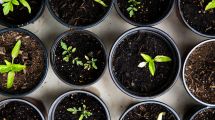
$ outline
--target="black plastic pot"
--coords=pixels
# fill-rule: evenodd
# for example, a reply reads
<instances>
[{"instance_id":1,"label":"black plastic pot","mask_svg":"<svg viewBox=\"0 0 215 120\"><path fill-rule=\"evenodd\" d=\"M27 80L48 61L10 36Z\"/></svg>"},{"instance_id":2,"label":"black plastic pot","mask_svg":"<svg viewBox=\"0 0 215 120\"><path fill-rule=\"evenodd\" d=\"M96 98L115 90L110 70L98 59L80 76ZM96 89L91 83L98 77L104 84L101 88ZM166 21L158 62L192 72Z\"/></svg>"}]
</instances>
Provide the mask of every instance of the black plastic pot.
<instances>
[{"instance_id":1,"label":"black plastic pot","mask_svg":"<svg viewBox=\"0 0 215 120\"><path fill-rule=\"evenodd\" d=\"M29 31L21 28L7 28L0 30L0 35L7 32L12 31L19 32L27 34L35 39L41 47L42 50L43 48L44 53L44 57L43 55L45 65L44 66L43 73L42 73L40 81L35 87L28 91L23 93L20 93L12 94L5 91L0 91L0 95L1 94L5 96L14 97L19 97L27 95L33 92L42 85L43 81L44 81L48 71L48 64L49 66L48 59L48 53L46 48L43 43L36 35Z\"/></svg>"},{"instance_id":2,"label":"black plastic pot","mask_svg":"<svg viewBox=\"0 0 215 120\"><path fill-rule=\"evenodd\" d=\"M41 118L41 120L46 120L44 115L43 114L40 110L39 107L38 107L32 103L26 100L22 99L7 99L0 102L0 109L3 109L4 107L12 102L18 102L23 103L27 105L32 107L33 109L37 111ZM12 112L8 114L14 114L14 111L10 111Z\"/></svg>"},{"instance_id":3,"label":"black plastic pot","mask_svg":"<svg viewBox=\"0 0 215 120\"><path fill-rule=\"evenodd\" d=\"M131 20L122 13L117 3L118 3L118 0L115 0L114 7L115 5L116 10L120 17L128 23L132 25L141 27L148 26L153 26L158 24L164 20L169 16L172 11L174 6L175 0L171 0L170 4L168 4L170 5L166 7L168 8L167 10L163 16L159 16L161 17L155 21L154 21L150 23L144 23L146 24L142 23L138 23Z\"/></svg>"},{"instance_id":4,"label":"black plastic pot","mask_svg":"<svg viewBox=\"0 0 215 120\"><path fill-rule=\"evenodd\" d=\"M80 26L71 25L65 22L58 17L54 12L50 5L50 0L46 0L46 4L48 8L49 11L54 18L60 23L65 26L69 28L80 29L84 29L89 28L95 26L103 21L109 14L112 8L114 1L115 0L112 0L111 5L110 3L109 9L105 15L98 21L94 23L88 25Z\"/></svg>"},{"instance_id":5,"label":"black plastic pot","mask_svg":"<svg viewBox=\"0 0 215 120\"><path fill-rule=\"evenodd\" d=\"M52 68L54 72L60 80L69 85L76 88L83 88L91 85L97 82L101 77L103 75L106 68L107 57L106 56L107 56L106 53L107 53L104 45L100 38L95 34L89 31L85 30L73 30L75 31L71 30L73 31L67 31L58 36L53 45L52 46L50 54L50 59ZM97 40L101 45L102 46L105 53L104 57L105 55L105 66L102 73L101 73L100 77L99 77L92 82L88 84L81 85L77 85L69 83L67 79L63 78L63 76L59 74L56 68L55 61L55 52L57 48L58 45L62 39L63 38L69 36L67 35L71 35L75 33L81 33L89 35L97 39Z\"/></svg>"},{"instance_id":6,"label":"black plastic pot","mask_svg":"<svg viewBox=\"0 0 215 120\"><path fill-rule=\"evenodd\" d=\"M0 24L7 27L12 28L16 28L25 26L29 24L33 24L43 13L45 8L45 0L42 0L42 2L40 8L38 12L32 19L27 22L25 22L21 24L17 24L9 23L6 21L4 21L0 19Z\"/></svg>"},{"instance_id":7,"label":"black plastic pot","mask_svg":"<svg viewBox=\"0 0 215 120\"><path fill-rule=\"evenodd\" d=\"M126 115L130 112L137 107L141 105L145 105L150 104L159 105L165 108L174 115L174 116L177 120L181 120L180 119L178 115L175 111L174 109L173 109L169 106L164 103L158 101L154 101L150 100L152 101L144 101L136 104L128 108L121 116L119 120L124 120ZM149 112L154 112L150 110L149 110Z\"/></svg>"},{"instance_id":8,"label":"black plastic pot","mask_svg":"<svg viewBox=\"0 0 215 120\"><path fill-rule=\"evenodd\" d=\"M179 51L176 45L170 36L161 30L157 29L158 28L148 27L138 27L140 28L136 28L129 30L121 35L117 40L112 47L109 57L109 66L108 64L110 74L111 74L112 79L117 87L123 92L131 97L138 99L151 99L159 96L167 92L174 84L175 83L180 72L181 64L181 59ZM160 36L165 39L165 42L172 52L174 54L175 58L173 58L176 62L175 69L176 67L176 72L174 75L174 80L172 80L171 84L167 87L165 87L165 90L161 91L158 93L154 94L150 96L143 96L135 94L135 92L128 89L118 80L117 79L113 72L113 66L112 61L113 63L113 57L115 53L117 48L122 41L128 36L138 32L138 31L150 33L152 33L157 36L157 35Z\"/></svg>"},{"instance_id":9,"label":"black plastic pot","mask_svg":"<svg viewBox=\"0 0 215 120\"><path fill-rule=\"evenodd\" d=\"M101 103L106 112L107 120L111 120L109 111L105 103L97 96L90 92L82 90L72 90L74 91L70 91L65 93L57 98L51 106L49 110L48 116L48 120L54 120L55 112L56 108L63 99L71 94L85 94L91 96Z\"/></svg>"}]
</instances>

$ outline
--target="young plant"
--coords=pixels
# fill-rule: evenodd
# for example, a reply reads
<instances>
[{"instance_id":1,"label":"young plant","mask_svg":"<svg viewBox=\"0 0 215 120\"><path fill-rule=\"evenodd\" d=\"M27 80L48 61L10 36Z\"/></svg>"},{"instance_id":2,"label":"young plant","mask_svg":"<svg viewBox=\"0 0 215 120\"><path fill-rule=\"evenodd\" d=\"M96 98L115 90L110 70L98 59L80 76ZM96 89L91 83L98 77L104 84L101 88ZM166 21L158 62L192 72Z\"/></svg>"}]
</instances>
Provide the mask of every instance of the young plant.
<instances>
[{"instance_id":1,"label":"young plant","mask_svg":"<svg viewBox=\"0 0 215 120\"><path fill-rule=\"evenodd\" d=\"M105 3L104 1L100 0L93 0L96 2L100 4L104 7L108 7Z\"/></svg>"},{"instance_id":2,"label":"young plant","mask_svg":"<svg viewBox=\"0 0 215 120\"><path fill-rule=\"evenodd\" d=\"M4 60L6 65L0 65L0 72L1 74L8 73L7 76L7 89L10 89L13 85L16 71L17 72L19 72L26 69L26 66L24 65L18 64L14 64L14 60L17 56L18 57L20 51L21 45L21 40L18 40L13 49L12 50L11 54L12 58L12 62L10 62L6 60Z\"/></svg>"},{"instance_id":3,"label":"young plant","mask_svg":"<svg viewBox=\"0 0 215 120\"><path fill-rule=\"evenodd\" d=\"M93 69L98 69L96 65L96 63L97 59L92 58L91 61L88 56L85 55L85 59L88 61L84 64L84 69L85 69L89 70L95 68Z\"/></svg>"},{"instance_id":4,"label":"young plant","mask_svg":"<svg viewBox=\"0 0 215 120\"><path fill-rule=\"evenodd\" d=\"M62 41L61 42L61 48L64 50L62 54L63 55L63 59L65 62L69 62L69 61L72 56L72 54L76 52L76 48L74 48L71 46L68 47L67 44Z\"/></svg>"},{"instance_id":5,"label":"young plant","mask_svg":"<svg viewBox=\"0 0 215 120\"><path fill-rule=\"evenodd\" d=\"M166 115L166 113L165 112L161 112L161 114L160 112L157 118L157 120L162 120L162 117Z\"/></svg>"},{"instance_id":6,"label":"young plant","mask_svg":"<svg viewBox=\"0 0 215 120\"><path fill-rule=\"evenodd\" d=\"M209 2L205 8L205 11L212 9L214 9L215 7L215 0L211 0L213 1Z\"/></svg>"},{"instance_id":7,"label":"young plant","mask_svg":"<svg viewBox=\"0 0 215 120\"><path fill-rule=\"evenodd\" d=\"M20 6L20 3L25 7L27 8L29 13L31 13L31 8L29 4L26 0L0 0L0 4L2 4L3 10L4 15L8 15L10 13L8 12L13 12L14 10L14 5L18 6L19 4Z\"/></svg>"},{"instance_id":8,"label":"young plant","mask_svg":"<svg viewBox=\"0 0 215 120\"><path fill-rule=\"evenodd\" d=\"M134 13L138 11L138 9L139 4L141 4L141 2L138 2L135 0L128 0L128 2L130 5L127 9L128 12L130 17L132 17L136 14Z\"/></svg>"},{"instance_id":9,"label":"young plant","mask_svg":"<svg viewBox=\"0 0 215 120\"><path fill-rule=\"evenodd\" d=\"M83 108L79 107L78 110L76 107L70 108L67 109L67 111L72 113L73 114L78 114L76 113L81 112L81 114L79 118L79 120L83 120L85 116L86 119L92 115L92 113L86 110L86 105L83 105Z\"/></svg>"},{"instance_id":10,"label":"young plant","mask_svg":"<svg viewBox=\"0 0 215 120\"><path fill-rule=\"evenodd\" d=\"M170 57L161 55L157 55L153 60L149 55L142 53L141 54L142 58L146 61L144 62L139 63L138 67L141 68L145 67L148 63L148 67L151 74L153 77L155 74L156 69L155 66L155 62L168 62L172 61Z\"/></svg>"},{"instance_id":11,"label":"young plant","mask_svg":"<svg viewBox=\"0 0 215 120\"><path fill-rule=\"evenodd\" d=\"M72 63L77 65L77 66L81 65L79 66L83 66L83 62L77 57L73 59Z\"/></svg>"}]
</instances>

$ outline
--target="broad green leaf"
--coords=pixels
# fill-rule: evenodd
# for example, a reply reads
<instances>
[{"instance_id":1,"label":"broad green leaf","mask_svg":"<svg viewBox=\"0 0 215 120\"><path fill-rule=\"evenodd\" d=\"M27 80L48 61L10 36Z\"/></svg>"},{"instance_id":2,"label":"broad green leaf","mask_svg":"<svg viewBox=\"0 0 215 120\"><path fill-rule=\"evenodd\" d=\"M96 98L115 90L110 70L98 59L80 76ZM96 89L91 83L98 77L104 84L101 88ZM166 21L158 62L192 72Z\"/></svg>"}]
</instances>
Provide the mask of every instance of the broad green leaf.
<instances>
[{"instance_id":1,"label":"broad green leaf","mask_svg":"<svg viewBox=\"0 0 215 120\"><path fill-rule=\"evenodd\" d=\"M25 65L17 64L12 64L11 67L11 71L15 72L19 72L27 68L26 67Z\"/></svg>"},{"instance_id":2,"label":"broad green leaf","mask_svg":"<svg viewBox=\"0 0 215 120\"><path fill-rule=\"evenodd\" d=\"M155 65L154 61L150 61L148 67L149 65L149 70L152 76L156 75L155 74L155 69L156 71L155 66Z\"/></svg>"},{"instance_id":3,"label":"broad green leaf","mask_svg":"<svg viewBox=\"0 0 215 120\"><path fill-rule=\"evenodd\" d=\"M7 87L8 89L12 87L14 82L15 72L12 72L12 71L8 73L7 82Z\"/></svg>"},{"instance_id":4,"label":"broad green leaf","mask_svg":"<svg viewBox=\"0 0 215 120\"><path fill-rule=\"evenodd\" d=\"M15 5L19 5L19 4L18 0L12 0L12 3Z\"/></svg>"},{"instance_id":5,"label":"broad green leaf","mask_svg":"<svg viewBox=\"0 0 215 120\"><path fill-rule=\"evenodd\" d=\"M62 40L61 42L61 45L62 49L67 50L67 47L66 42L65 44Z\"/></svg>"},{"instance_id":6,"label":"broad green leaf","mask_svg":"<svg viewBox=\"0 0 215 120\"><path fill-rule=\"evenodd\" d=\"M69 62L69 57L67 56L63 58L64 61Z\"/></svg>"},{"instance_id":7,"label":"broad green leaf","mask_svg":"<svg viewBox=\"0 0 215 120\"><path fill-rule=\"evenodd\" d=\"M0 73L4 74L2 73L8 73L11 69L11 67L7 65L0 65Z\"/></svg>"},{"instance_id":8,"label":"broad green leaf","mask_svg":"<svg viewBox=\"0 0 215 120\"><path fill-rule=\"evenodd\" d=\"M134 14L134 11L132 9L129 13L129 15L131 18Z\"/></svg>"},{"instance_id":9,"label":"broad green leaf","mask_svg":"<svg viewBox=\"0 0 215 120\"><path fill-rule=\"evenodd\" d=\"M4 15L7 15L9 13L10 9L10 3L4 3L3 6L4 7L3 10Z\"/></svg>"},{"instance_id":10,"label":"broad green leaf","mask_svg":"<svg viewBox=\"0 0 215 120\"><path fill-rule=\"evenodd\" d=\"M140 63L139 63L138 67L141 68L145 67L147 64L147 62L142 62Z\"/></svg>"},{"instance_id":11,"label":"broad green leaf","mask_svg":"<svg viewBox=\"0 0 215 120\"><path fill-rule=\"evenodd\" d=\"M72 53L75 53L76 52L76 48L73 48L72 51Z\"/></svg>"},{"instance_id":12,"label":"broad green leaf","mask_svg":"<svg viewBox=\"0 0 215 120\"><path fill-rule=\"evenodd\" d=\"M142 53L141 54L141 55L146 62L148 62L152 61L152 59L149 55Z\"/></svg>"},{"instance_id":13,"label":"broad green leaf","mask_svg":"<svg viewBox=\"0 0 215 120\"><path fill-rule=\"evenodd\" d=\"M27 1L25 0L19 0L21 4L27 8L29 13L31 13L31 8Z\"/></svg>"},{"instance_id":14,"label":"broad green leaf","mask_svg":"<svg viewBox=\"0 0 215 120\"><path fill-rule=\"evenodd\" d=\"M13 6L12 2L9 2L10 10L12 13L14 9Z\"/></svg>"},{"instance_id":15,"label":"broad green leaf","mask_svg":"<svg viewBox=\"0 0 215 120\"><path fill-rule=\"evenodd\" d=\"M157 120L162 120L162 117L167 113L164 112L162 112L158 115Z\"/></svg>"},{"instance_id":16,"label":"broad green leaf","mask_svg":"<svg viewBox=\"0 0 215 120\"><path fill-rule=\"evenodd\" d=\"M205 8L205 12L206 11L210 9L214 9L215 7L215 0L211 0L213 1L209 2Z\"/></svg>"},{"instance_id":17,"label":"broad green leaf","mask_svg":"<svg viewBox=\"0 0 215 120\"><path fill-rule=\"evenodd\" d=\"M171 57L161 55L159 55L155 57L154 60L156 62L169 62L173 60L170 58Z\"/></svg>"},{"instance_id":18,"label":"broad green leaf","mask_svg":"<svg viewBox=\"0 0 215 120\"><path fill-rule=\"evenodd\" d=\"M13 59L15 59L18 55L20 51L21 45L21 40L18 40L13 49L11 53Z\"/></svg>"},{"instance_id":19,"label":"broad green leaf","mask_svg":"<svg viewBox=\"0 0 215 120\"><path fill-rule=\"evenodd\" d=\"M12 63L6 60L3 61L7 64L5 65L11 65Z\"/></svg>"}]
</instances>

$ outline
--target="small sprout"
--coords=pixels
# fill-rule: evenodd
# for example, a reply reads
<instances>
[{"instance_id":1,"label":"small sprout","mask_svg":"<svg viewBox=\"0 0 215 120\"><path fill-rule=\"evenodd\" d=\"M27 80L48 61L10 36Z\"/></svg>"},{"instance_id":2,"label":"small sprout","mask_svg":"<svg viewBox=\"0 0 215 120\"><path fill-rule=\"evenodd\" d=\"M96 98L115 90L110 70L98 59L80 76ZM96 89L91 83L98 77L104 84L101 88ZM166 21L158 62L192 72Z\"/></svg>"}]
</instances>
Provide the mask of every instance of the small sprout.
<instances>
[{"instance_id":1,"label":"small sprout","mask_svg":"<svg viewBox=\"0 0 215 120\"><path fill-rule=\"evenodd\" d=\"M83 66L83 63L77 56L74 60L73 58L72 64L76 64L77 66L81 65L79 66Z\"/></svg>"},{"instance_id":2,"label":"small sprout","mask_svg":"<svg viewBox=\"0 0 215 120\"><path fill-rule=\"evenodd\" d=\"M128 12L130 17L132 17L136 14L134 13L137 12L139 7L139 3L140 4L142 3L135 0L128 0L129 5L130 4L128 8L127 9Z\"/></svg>"},{"instance_id":3,"label":"small sprout","mask_svg":"<svg viewBox=\"0 0 215 120\"><path fill-rule=\"evenodd\" d=\"M92 113L86 110L86 105L83 105L83 108L79 107L78 110L76 107L70 108L67 109L67 111L72 113L73 114L78 114L76 113L81 112L81 114L79 118L79 120L83 120L85 116L86 119L92 115Z\"/></svg>"},{"instance_id":4,"label":"small sprout","mask_svg":"<svg viewBox=\"0 0 215 120\"><path fill-rule=\"evenodd\" d=\"M88 61L84 64L84 69L91 70L89 69L95 68L93 69L98 69L96 65L96 63L97 59L92 58L91 61L88 56L85 55L85 59Z\"/></svg>"},{"instance_id":5,"label":"small sprout","mask_svg":"<svg viewBox=\"0 0 215 120\"><path fill-rule=\"evenodd\" d=\"M212 9L214 9L215 7L215 0L211 0L213 1L209 2L205 8L205 11Z\"/></svg>"},{"instance_id":6,"label":"small sprout","mask_svg":"<svg viewBox=\"0 0 215 120\"><path fill-rule=\"evenodd\" d=\"M14 5L18 6L19 4L20 6L20 3L25 7L27 8L29 13L31 13L31 8L29 4L26 0L0 0L0 4L2 4L3 10L4 15L8 15L10 11L13 12L14 10Z\"/></svg>"},{"instance_id":7,"label":"small sprout","mask_svg":"<svg viewBox=\"0 0 215 120\"><path fill-rule=\"evenodd\" d=\"M166 115L166 112L163 112L159 113L159 114L157 118L157 120L162 120L162 117Z\"/></svg>"},{"instance_id":8,"label":"small sprout","mask_svg":"<svg viewBox=\"0 0 215 120\"><path fill-rule=\"evenodd\" d=\"M108 7L105 3L104 1L100 0L93 0L96 2L100 4L104 7Z\"/></svg>"},{"instance_id":9,"label":"small sprout","mask_svg":"<svg viewBox=\"0 0 215 120\"><path fill-rule=\"evenodd\" d=\"M70 59L72 55L72 53L75 53L76 52L76 48L74 48L71 46L68 47L67 44L62 41L61 42L61 48L64 50L62 54L63 55L63 59L65 62L69 62Z\"/></svg>"},{"instance_id":10,"label":"small sprout","mask_svg":"<svg viewBox=\"0 0 215 120\"><path fill-rule=\"evenodd\" d=\"M153 60L152 57L146 54L142 53L141 54L142 58L146 61L144 62L142 62L138 64L139 69L140 68L141 68L145 67L148 63L148 67L151 74L153 77L155 75L156 67L155 66L155 62L168 62L172 61L170 57L161 55L157 55Z\"/></svg>"}]
</instances>

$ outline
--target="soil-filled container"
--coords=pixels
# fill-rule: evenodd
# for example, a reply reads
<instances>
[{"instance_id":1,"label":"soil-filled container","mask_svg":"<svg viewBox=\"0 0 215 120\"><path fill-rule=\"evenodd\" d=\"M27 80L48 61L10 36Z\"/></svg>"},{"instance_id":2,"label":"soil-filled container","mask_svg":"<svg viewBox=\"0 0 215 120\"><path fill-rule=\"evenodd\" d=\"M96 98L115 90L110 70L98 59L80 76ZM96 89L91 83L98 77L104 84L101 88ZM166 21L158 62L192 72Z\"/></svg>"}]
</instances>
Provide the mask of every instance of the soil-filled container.
<instances>
[{"instance_id":1,"label":"soil-filled container","mask_svg":"<svg viewBox=\"0 0 215 120\"><path fill-rule=\"evenodd\" d=\"M0 120L45 120L45 118L40 110L33 104L25 100L21 99L7 99L0 102Z\"/></svg>"},{"instance_id":2,"label":"soil-filled container","mask_svg":"<svg viewBox=\"0 0 215 120\"><path fill-rule=\"evenodd\" d=\"M138 28L132 29L122 34L114 44L111 50L109 60L109 69L112 79L119 89L128 95L135 98L142 99L154 98L163 93L168 89L172 87L176 80L179 73L181 64L180 55L177 47L171 38L167 34L160 30L155 28L149 27L142 27Z\"/></svg>"},{"instance_id":3,"label":"soil-filled container","mask_svg":"<svg viewBox=\"0 0 215 120\"><path fill-rule=\"evenodd\" d=\"M168 17L171 12L174 5L174 0L116 0L115 7L119 15L127 22L135 26L152 26L157 24L163 20Z\"/></svg>"},{"instance_id":4,"label":"soil-filled container","mask_svg":"<svg viewBox=\"0 0 215 120\"><path fill-rule=\"evenodd\" d=\"M104 102L98 97L92 93L86 91L80 90L73 90L75 91L70 91L64 94L57 98L50 108L48 116L48 120L79 120L86 120L110 120L110 115L108 110Z\"/></svg>"},{"instance_id":5,"label":"soil-filled container","mask_svg":"<svg viewBox=\"0 0 215 120\"><path fill-rule=\"evenodd\" d=\"M208 40L203 42L202 42L194 47L190 52L186 58L183 66L183 70L182 75L183 73L183 79L184 85L187 91L195 100L204 105L211 106L215 106L215 40Z\"/></svg>"},{"instance_id":6,"label":"soil-filled container","mask_svg":"<svg viewBox=\"0 0 215 120\"><path fill-rule=\"evenodd\" d=\"M179 116L177 114L172 108L165 104L157 101L146 101L139 103L132 106L126 110L120 118L119 120L180 120Z\"/></svg>"},{"instance_id":7,"label":"soil-filled container","mask_svg":"<svg viewBox=\"0 0 215 120\"><path fill-rule=\"evenodd\" d=\"M56 40L52 47L51 53L50 58L51 56L51 64L53 69L55 73L61 80L70 85L74 87L84 87L92 84L96 82L102 75L105 69L107 60L106 57L106 52L103 44L98 37L94 34L88 31L82 30L75 30L73 31L68 31L60 35Z\"/></svg>"},{"instance_id":8,"label":"soil-filled container","mask_svg":"<svg viewBox=\"0 0 215 120\"><path fill-rule=\"evenodd\" d=\"M43 44L38 37L29 31L23 29L17 28L9 28L5 29L0 30L0 93L5 95L8 96L22 96L28 94L32 92L41 85L46 76L48 65L48 60L47 53L46 49Z\"/></svg>"},{"instance_id":9,"label":"soil-filled container","mask_svg":"<svg viewBox=\"0 0 215 120\"><path fill-rule=\"evenodd\" d=\"M67 27L72 28L88 28L93 26L99 23L104 20L105 17L107 16L111 9L114 0L70 0L47 0L47 5L50 12L55 19L62 24Z\"/></svg>"},{"instance_id":10,"label":"soil-filled container","mask_svg":"<svg viewBox=\"0 0 215 120\"><path fill-rule=\"evenodd\" d=\"M195 113L189 116L190 117L185 118L185 120L214 120L215 116L215 108L213 107L203 107L205 108L198 109L198 110L194 112ZM192 114L193 111L188 112L190 113L191 112Z\"/></svg>"},{"instance_id":11,"label":"soil-filled container","mask_svg":"<svg viewBox=\"0 0 215 120\"><path fill-rule=\"evenodd\" d=\"M45 6L45 0L14 0L12 1L10 0L7 2L0 3L0 24L9 27L21 27L29 24L32 23L38 19L42 14L44 10ZM7 1L5 0L0 0L3 1Z\"/></svg>"},{"instance_id":12,"label":"soil-filled container","mask_svg":"<svg viewBox=\"0 0 215 120\"><path fill-rule=\"evenodd\" d=\"M209 7L211 3L212 0L178 0L178 4L179 10L181 17L186 25L190 29L194 32L202 36L209 37L215 38L215 20L213 19L215 16L215 9L212 8L210 8L214 6Z\"/></svg>"}]
</instances>

